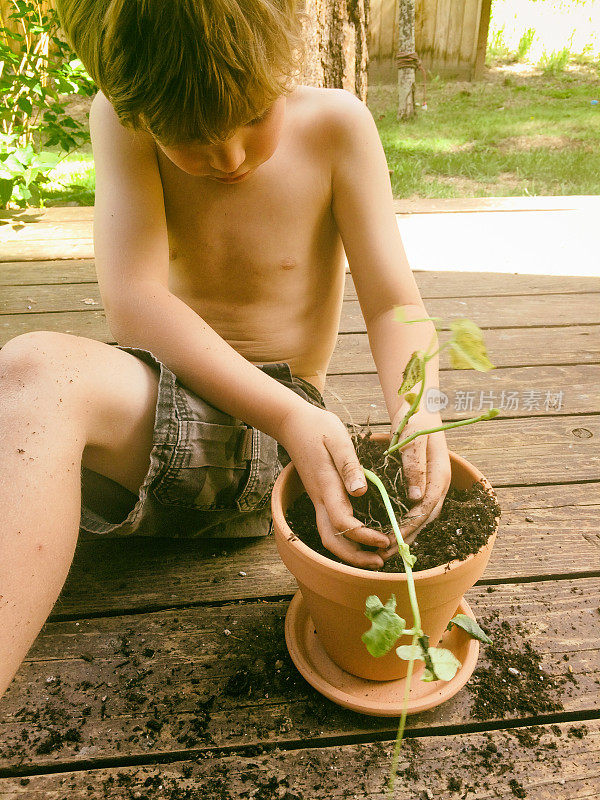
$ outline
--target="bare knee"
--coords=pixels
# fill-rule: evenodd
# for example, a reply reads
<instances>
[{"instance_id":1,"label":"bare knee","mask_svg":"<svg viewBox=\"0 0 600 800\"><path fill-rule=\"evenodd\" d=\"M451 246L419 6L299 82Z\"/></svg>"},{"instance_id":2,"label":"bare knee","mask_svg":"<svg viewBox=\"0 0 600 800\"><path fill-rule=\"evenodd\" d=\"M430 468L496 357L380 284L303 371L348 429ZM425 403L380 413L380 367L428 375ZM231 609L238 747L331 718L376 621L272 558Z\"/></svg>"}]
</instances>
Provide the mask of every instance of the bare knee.
<instances>
[{"instance_id":1,"label":"bare knee","mask_svg":"<svg viewBox=\"0 0 600 800\"><path fill-rule=\"evenodd\" d=\"M17 336L4 345L0 351L0 382L15 382L22 387L48 379L58 380L71 378L68 361L69 348L76 336L49 331L34 331Z\"/></svg>"},{"instance_id":2,"label":"bare knee","mask_svg":"<svg viewBox=\"0 0 600 800\"><path fill-rule=\"evenodd\" d=\"M48 331L36 331L21 335L9 341L0 351L0 405L4 412L15 413L21 418L36 414L67 414L71 417L79 416L84 388L78 379L79 368L74 345L79 337Z\"/></svg>"}]
</instances>

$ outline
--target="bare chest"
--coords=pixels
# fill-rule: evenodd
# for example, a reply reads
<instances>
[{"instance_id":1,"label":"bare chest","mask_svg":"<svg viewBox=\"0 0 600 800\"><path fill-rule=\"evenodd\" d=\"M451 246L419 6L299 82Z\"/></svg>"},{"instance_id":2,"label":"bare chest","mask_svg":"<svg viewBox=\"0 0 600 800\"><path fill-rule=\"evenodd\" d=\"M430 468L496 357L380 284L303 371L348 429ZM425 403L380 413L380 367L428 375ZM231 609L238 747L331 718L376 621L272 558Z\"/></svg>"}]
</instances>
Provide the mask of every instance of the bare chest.
<instances>
[{"instance_id":1,"label":"bare chest","mask_svg":"<svg viewBox=\"0 0 600 800\"><path fill-rule=\"evenodd\" d=\"M301 297L326 280L340 256L340 241L331 211L331 181L327 165L298 146L288 144L281 147L245 181L229 186L191 176L180 170L163 155L159 155L169 242L171 291L205 310L210 304L247 305L280 301L290 290Z\"/></svg>"}]
</instances>

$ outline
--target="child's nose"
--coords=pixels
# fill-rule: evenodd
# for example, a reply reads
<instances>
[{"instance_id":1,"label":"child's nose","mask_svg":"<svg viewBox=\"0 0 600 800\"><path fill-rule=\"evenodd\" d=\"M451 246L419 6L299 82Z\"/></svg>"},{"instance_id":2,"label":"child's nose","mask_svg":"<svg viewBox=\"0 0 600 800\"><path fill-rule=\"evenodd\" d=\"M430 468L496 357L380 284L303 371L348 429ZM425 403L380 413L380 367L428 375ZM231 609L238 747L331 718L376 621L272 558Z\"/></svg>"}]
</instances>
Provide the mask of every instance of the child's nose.
<instances>
[{"instance_id":1,"label":"child's nose","mask_svg":"<svg viewBox=\"0 0 600 800\"><path fill-rule=\"evenodd\" d=\"M245 160L245 150L240 142L228 142L221 145L213 151L209 159L210 166L215 170L225 173L235 173Z\"/></svg>"}]
</instances>

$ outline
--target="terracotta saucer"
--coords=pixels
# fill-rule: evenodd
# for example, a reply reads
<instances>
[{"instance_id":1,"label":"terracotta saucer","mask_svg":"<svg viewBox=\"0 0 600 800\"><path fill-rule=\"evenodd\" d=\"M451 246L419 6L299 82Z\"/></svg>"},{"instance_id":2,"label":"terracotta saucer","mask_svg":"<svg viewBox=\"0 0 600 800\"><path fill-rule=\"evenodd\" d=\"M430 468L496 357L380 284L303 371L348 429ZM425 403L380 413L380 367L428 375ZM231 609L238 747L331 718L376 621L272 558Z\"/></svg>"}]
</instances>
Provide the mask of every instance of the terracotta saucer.
<instances>
[{"instance_id":1,"label":"terracotta saucer","mask_svg":"<svg viewBox=\"0 0 600 800\"><path fill-rule=\"evenodd\" d=\"M285 619L285 637L289 653L298 670L315 689L339 705L364 714L376 716L401 716L406 678L389 681L373 681L357 677L339 668L331 659L320 644L300 591L292 599ZM424 682L418 679L423 669L423 662L416 662L415 667L420 666L413 676L407 714L413 714L427 710L444 702L456 694L465 684L475 668L479 651L479 641L470 637L461 627L453 626L451 631L446 631L439 645L452 651L462 665L453 679L447 682L442 681ZM464 598L456 613L461 613L476 619Z\"/></svg>"}]
</instances>

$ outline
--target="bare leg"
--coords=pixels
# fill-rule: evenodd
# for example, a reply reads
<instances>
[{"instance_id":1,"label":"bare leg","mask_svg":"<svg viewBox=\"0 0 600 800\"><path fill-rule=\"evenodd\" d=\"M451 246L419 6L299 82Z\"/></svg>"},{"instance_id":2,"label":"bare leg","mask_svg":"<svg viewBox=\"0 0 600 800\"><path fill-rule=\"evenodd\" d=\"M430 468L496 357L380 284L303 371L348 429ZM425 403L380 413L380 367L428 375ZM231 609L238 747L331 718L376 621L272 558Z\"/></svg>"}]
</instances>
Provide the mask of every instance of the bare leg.
<instances>
[{"instance_id":1,"label":"bare leg","mask_svg":"<svg viewBox=\"0 0 600 800\"><path fill-rule=\"evenodd\" d=\"M36 332L12 339L0 352L0 696L4 693L58 598L72 561L79 530L81 488L80 477L81 464L102 473L136 492L148 468L158 380L150 368L129 354L93 340L58 333Z\"/></svg>"}]
</instances>

